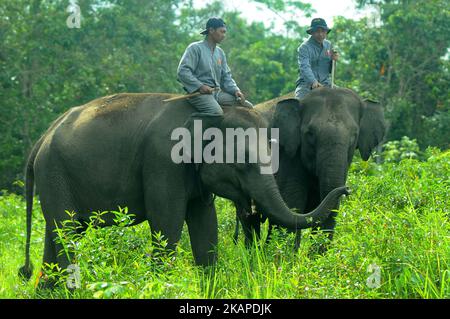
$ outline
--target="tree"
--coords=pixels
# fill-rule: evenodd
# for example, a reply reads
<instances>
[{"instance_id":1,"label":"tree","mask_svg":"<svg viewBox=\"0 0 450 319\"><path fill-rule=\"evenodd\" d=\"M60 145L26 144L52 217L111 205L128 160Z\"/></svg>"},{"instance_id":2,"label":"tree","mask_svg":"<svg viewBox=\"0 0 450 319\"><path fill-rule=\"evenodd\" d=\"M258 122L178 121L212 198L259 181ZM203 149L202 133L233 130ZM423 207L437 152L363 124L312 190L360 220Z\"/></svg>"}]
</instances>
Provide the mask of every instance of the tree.
<instances>
[{"instance_id":1,"label":"tree","mask_svg":"<svg viewBox=\"0 0 450 319\"><path fill-rule=\"evenodd\" d=\"M123 1L83 0L78 1L81 12L81 28L69 28L66 23L68 1L20 1L0 1L0 13L2 17L0 28L0 38L2 45L0 49L0 93L2 97L0 127L2 134L0 145L4 156L0 161L0 188L10 188L13 181L21 178L26 157L34 143L56 117L72 106L80 105L97 97L120 92L141 92L174 91L178 89L175 77L178 58L183 51L179 44L185 35L175 27L176 9L182 2L177 0L155 0L150 2L141 0Z\"/></svg>"},{"instance_id":2,"label":"tree","mask_svg":"<svg viewBox=\"0 0 450 319\"><path fill-rule=\"evenodd\" d=\"M448 137L449 119L449 96L448 51L450 43L450 12L447 8L447 2L442 0L424 2L403 0L405 1L358 1L359 6L375 5L379 13L378 19L371 21L367 19L356 21L340 18L335 21L334 35L343 57L339 64L339 75L342 84L352 86L361 92L369 92L386 106L386 114L390 122L389 139L399 139L404 135L417 139L421 146L432 145L446 148L450 146Z\"/></svg>"}]
</instances>

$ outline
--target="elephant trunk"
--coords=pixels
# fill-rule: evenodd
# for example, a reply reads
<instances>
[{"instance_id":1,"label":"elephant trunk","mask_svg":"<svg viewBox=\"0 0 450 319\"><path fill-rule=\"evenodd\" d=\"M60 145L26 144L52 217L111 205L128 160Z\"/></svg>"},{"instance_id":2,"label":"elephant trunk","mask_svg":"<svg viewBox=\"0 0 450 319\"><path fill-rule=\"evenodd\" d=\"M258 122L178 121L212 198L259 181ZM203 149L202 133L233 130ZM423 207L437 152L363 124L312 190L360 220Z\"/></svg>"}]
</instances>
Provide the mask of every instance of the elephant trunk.
<instances>
[{"instance_id":1,"label":"elephant trunk","mask_svg":"<svg viewBox=\"0 0 450 319\"><path fill-rule=\"evenodd\" d=\"M333 153L328 156L325 154L318 158L317 162L322 164L318 166L318 170L317 174L319 178L320 195L321 201L335 188L344 186L346 183L347 174L348 170L348 163L346 155L348 151L344 146L343 148L338 150L334 150ZM339 203L338 201L333 209L338 208Z\"/></svg>"},{"instance_id":2,"label":"elephant trunk","mask_svg":"<svg viewBox=\"0 0 450 319\"><path fill-rule=\"evenodd\" d=\"M340 187L335 189L328 194L317 208L306 214L298 214L291 211L287 206L283 200L276 185L274 177L268 175L264 177L264 182L257 188L249 190L250 195L262 209L262 213L273 223L291 230L296 230L308 228L314 226L319 223L328 218L331 209L336 206L341 195L348 195L349 193L347 187Z\"/></svg>"},{"instance_id":3,"label":"elephant trunk","mask_svg":"<svg viewBox=\"0 0 450 319\"><path fill-rule=\"evenodd\" d=\"M346 176L344 173L343 175L337 176L333 176L325 175L324 177L320 177L319 176L320 197L322 201L326 196L328 194L335 188L344 186L346 182Z\"/></svg>"}]
</instances>

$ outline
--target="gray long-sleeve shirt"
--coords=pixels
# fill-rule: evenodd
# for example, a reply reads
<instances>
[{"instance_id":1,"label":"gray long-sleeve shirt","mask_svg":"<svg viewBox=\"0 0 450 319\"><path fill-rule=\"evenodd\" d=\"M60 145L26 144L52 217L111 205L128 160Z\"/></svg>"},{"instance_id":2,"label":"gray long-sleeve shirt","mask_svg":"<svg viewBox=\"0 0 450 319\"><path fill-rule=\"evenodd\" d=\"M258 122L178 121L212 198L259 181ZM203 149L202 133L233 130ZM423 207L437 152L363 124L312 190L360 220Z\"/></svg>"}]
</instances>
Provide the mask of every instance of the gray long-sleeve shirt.
<instances>
[{"instance_id":1,"label":"gray long-sleeve shirt","mask_svg":"<svg viewBox=\"0 0 450 319\"><path fill-rule=\"evenodd\" d=\"M311 37L301 44L298 49L299 78L297 80L296 85L297 87L301 86L310 87L316 80L320 83L327 86L331 86L331 77L330 79L331 68L332 46L330 41L324 39L322 47L313 37Z\"/></svg>"},{"instance_id":2,"label":"gray long-sleeve shirt","mask_svg":"<svg viewBox=\"0 0 450 319\"><path fill-rule=\"evenodd\" d=\"M189 93L195 92L204 84L213 87L219 87L224 91L233 95L239 89L232 77L230 68L228 66L225 54L223 50L217 46L215 48L213 52L206 39L205 40L192 43L186 49L180 61L177 72L177 76L178 80Z\"/></svg>"}]
</instances>

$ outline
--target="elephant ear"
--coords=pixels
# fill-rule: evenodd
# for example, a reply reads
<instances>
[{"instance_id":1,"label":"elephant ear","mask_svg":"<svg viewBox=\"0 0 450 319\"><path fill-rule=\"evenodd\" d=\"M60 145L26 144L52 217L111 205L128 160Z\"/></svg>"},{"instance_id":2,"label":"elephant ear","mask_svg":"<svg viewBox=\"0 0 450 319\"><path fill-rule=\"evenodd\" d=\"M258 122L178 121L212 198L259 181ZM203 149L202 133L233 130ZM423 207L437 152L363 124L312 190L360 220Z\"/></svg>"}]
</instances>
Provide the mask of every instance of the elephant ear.
<instances>
[{"instance_id":1,"label":"elephant ear","mask_svg":"<svg viewBox=\"0 0 450 319\"><path fill-rule=\"evenodd\" d=\"M301 105L298 99L290 98L281 101L277 103L274 114L272 124L272 128L279 128L279 143L286 152L289 157L294 157L300 144L300 136L301 114Z\"/></svg>"},{"instance_id":2,"label":"elephant ear","mask_svg":"<svg viewBox=\"0 0 450 319\"><path fill-rule=\"evenodd\" d=\"M362 101L362 115L360 121L360 129L358 141L357 146L360 152L361 156L364 161L368 160L373 150L382 140L384 136L386 129L386 125L384 119L383 110L380 104L371 100Z\"/></svg>"}]
</instances>

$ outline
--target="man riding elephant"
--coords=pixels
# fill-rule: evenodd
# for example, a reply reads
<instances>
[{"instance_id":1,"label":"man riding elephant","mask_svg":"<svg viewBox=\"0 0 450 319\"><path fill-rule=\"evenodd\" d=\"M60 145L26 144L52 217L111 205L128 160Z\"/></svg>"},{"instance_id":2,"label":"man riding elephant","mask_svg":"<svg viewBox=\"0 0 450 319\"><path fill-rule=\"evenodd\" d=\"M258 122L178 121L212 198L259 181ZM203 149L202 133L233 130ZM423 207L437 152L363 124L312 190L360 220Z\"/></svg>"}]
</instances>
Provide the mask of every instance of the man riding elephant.
<instances>
[{"instance_id":1,"label":"man riding elephant","mask_svg":"<svg viewBox=\"0 0 450 319\"><path fill-rule=\"evenodd\" d=\"M219 18L211 18L207 21L205 30L200 33L205 36L205 40L192 43L186 49L180 61L177 72L178 81L182 84L184 89L189 93L198 92L202 94L187 99L201 115L219 116L223 114L220 105L232 106L233 105L241 105L251 108L252 104L246 100L244 95L234 81L223 50L218 45L225 39L227 30L225 22Z\"/></svg>"},{"instance_id":2,"label":"man riding elephant","mask_svg":"<svg viewBox=\"0 0 450 319\"><path fill-rule=\"evenodd\" d=\"M306 32L311 35L308 40L302 43L298 49L298 54L299 76L296 82L295 96L298 98L302 98L314 89L324 86L331 87L331 80L330 76L331 70L331 61L333 60L337 61L339 57L338 53L333 50L331 42L325 39L327 35L331 30L327 25L324 19L317 18L312 20L310 28Z\"/></svg>"},{"instance_id":3,"label":"man riding elephant","mask_svg":"<svg viewBox=\"0 0 450 319\"><path fill-rule=\"evenodd\" d=\"M346 184L349 170L355 151L358 150L363 160L367 162L372 152L382 141L386 132L386 126L382 105L377 102L367 99L363 99L352 90L344 88L333 89L326 87L321 87L311 91L303 99L291 98L290 94L258 104L253 110L257 112L268 121L270 128L279 128L279 169L276 174L276 181L283 199L290 208L305 211L312 207L316 207L332 189ZM252 245L253 235L252 229L259 235L260 220L258 215L240 216L237 210L237 216L242 224L248 245ZM338 202L325 222L321 223L320 228L327 234L328 240L332 239L335 231ZM329 241L317 245L318 252L326 252ZM297 232L295 247L299 248L301 233ZM238 228L235 229L235 242L238 235Z\"/></svg>"}]
</instances>

